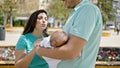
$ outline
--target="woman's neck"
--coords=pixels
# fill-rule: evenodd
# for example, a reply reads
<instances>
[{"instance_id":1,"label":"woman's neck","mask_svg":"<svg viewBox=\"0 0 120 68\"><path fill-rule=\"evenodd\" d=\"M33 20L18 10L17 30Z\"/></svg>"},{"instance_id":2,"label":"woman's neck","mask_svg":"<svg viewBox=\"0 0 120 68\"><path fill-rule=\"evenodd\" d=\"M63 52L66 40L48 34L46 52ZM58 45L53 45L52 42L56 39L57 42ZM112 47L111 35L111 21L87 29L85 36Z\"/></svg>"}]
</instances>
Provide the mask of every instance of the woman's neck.
<instances>
[{"instance_id":1,"label":"woman's neck","mask_svg":"<svg viewBox=\"0 0 120 68\"><path fill-rule=\"evenodd\" d=\"M39 38L41 38L43 36L42 31L34 30L32 33L33 35Z\"/></svg>"}]
</instances>

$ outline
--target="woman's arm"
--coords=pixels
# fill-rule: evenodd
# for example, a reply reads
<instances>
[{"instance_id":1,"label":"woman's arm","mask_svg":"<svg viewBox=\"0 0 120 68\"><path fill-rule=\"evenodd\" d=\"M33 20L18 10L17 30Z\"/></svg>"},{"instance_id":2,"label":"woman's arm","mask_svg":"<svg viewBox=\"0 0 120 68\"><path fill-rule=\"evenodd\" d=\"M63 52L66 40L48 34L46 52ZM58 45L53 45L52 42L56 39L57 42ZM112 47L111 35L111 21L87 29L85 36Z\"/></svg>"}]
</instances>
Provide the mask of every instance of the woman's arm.
<instances>
[{"instance_id":1,"label":"woman's arm","mask_svg":"<svg viewBox=\"0 0 120 68\"><path fill-rule=\"evenodd\" d=\"M79 37L72 35L70 35L70 38L68 42L66 42L68 43L58 48L54 48L50 49L52 48L47 49L49 48L45 48L37 47L36 49L36 53L40 56L44 56L52 58L64 60L67 59L73 59L80 55L80 53L86 42L87 41Z\"/></svg>"},{"instance_id":2,"label":"woman's arm","mask_svg":"<svg viewBox=\"0 0 120 68\"><path fill-rule=\"evenodd\" d=\"M16 59L15 60L15 64L16 68L28 68L28 66L32 60L32 58L33 58L35 54L35 50L33 49L29 54L25 54L27 53L23 50L17 50L15 51L15 55Z\"/></svg>"}]
</instances>

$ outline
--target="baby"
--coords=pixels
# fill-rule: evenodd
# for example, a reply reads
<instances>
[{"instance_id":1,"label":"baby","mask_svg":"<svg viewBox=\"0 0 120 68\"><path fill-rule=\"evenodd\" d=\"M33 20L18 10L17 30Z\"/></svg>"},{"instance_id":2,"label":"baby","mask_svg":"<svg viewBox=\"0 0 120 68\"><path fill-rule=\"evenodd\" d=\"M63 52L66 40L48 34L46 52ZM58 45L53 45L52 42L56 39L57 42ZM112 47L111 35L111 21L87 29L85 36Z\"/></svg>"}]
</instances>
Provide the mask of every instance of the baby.
<instances>
[{"instance_id":1,"label":"baby","mask_svg":"<svg viewBox=\"0 0 120 68\"><path fill-rule=\"evenodd\" d=\"M69 38L67 34L68 33L66 33L63 31L54 31L56 32L52 32L54 33L50 35L52 36L45 37L43 38L39 45L42 47L47 48L52 48L59 47L65 44L66 44L69 39ZM57 60L52 58L44 57L43 55L43 57L49 65L49 68L56 68L57 64L60 60ZM78 57L82 56L81 55L81 52L80 55ZM54 64L54 65L53 66L53 64Z\"/></svg>"},{"instance_id":2,"label":"baby","mask_svg":"<svg viewBox=\"0 0 120 68\"><path fill-rule=\"evenodd\" d=\"M43 47L59 47L66 43L68 40L68 35L63 31L54 31L56 32L52 32L54 33L50 36L43 38L44 39L40 42L40 46Z\"/></svg>"},{"instance_id":3,"label":"baby","mask_svg":"<svg viewBox=\"0 0 120 68\"><path fill-rule=\"evenodd\" d=\"M52 48L59 47L65 44L66 42L67 44L68 39L68 35L63 31L54 31L56 32L52 32L54 33L50 35L52 36L45 37L43 38L39 45L42 47L48 48ZM49 65L49 68L56 68L57 64L60 60L57 60L52 58L44 57L43 55L43 57ZM54 64L54 65L53 66L53 64Z\"/></svg>"}]
</instances>

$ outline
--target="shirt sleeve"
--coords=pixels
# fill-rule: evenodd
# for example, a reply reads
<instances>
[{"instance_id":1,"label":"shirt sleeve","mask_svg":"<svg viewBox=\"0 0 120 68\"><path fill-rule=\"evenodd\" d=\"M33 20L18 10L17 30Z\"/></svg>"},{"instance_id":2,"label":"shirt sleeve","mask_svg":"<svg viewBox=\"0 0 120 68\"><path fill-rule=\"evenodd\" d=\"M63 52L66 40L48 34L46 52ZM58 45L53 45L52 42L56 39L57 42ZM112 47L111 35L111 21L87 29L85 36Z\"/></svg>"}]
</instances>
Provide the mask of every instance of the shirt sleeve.
<instances>
[{"instance_id":1,"label":"shirt sleeve","mask_svg":"<svg viewBox=\"0 0 120 68\"><path fill-rule=\"evenodd\" d=\"M15 49L18 50L25 50L26 48L25 37L22 35L19 39L16 45Z\"/></svg>"},{"instance_id":2,"label":"shirt sleeve","mask_svg":"<svg viewBox=\"0 0 120 68\"><path fill-rule=\"evenodd\" d=\"M51 47L50 42L50 36L49 36L47 37L46 37L41 41L40 46L47 48L47 47Z\"/></svg>"},{"instance_id":3,"label":"shirt sleeve","mask_svg":"<svg viewBox=\"0 0 120 68\"><path fill-rule=\"evenodd\" d=\"M95 27L96 17L96 15L95 8L94 8L91 6L87 6L89 5L82 7L80 11L79 9L76 15L77 16L73 16L77 18L74 19L74 22L71 28L70 33L71 34L75 35L76 36L80 37L86 40L87 42L91 34Z\"/></svg>"}]
</instances>

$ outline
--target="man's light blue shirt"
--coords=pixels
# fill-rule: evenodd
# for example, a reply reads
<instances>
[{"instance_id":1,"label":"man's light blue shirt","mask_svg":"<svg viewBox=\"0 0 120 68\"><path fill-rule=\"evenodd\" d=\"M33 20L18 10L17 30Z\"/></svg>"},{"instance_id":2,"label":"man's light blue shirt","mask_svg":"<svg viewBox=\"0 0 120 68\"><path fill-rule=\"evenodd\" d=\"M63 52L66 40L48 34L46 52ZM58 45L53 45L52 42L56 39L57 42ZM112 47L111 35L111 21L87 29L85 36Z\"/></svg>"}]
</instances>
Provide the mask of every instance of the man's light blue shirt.
<instances>
[{"instance_id":1,"label":"man's light blue shirt","mask_svg":"<svg viewBox=\"0 0 120 68\"><path fill-rule=\"evenodd\" d=\"M101 38L102 28L102 17L99 9L93 4L86 0L84 1L83 1L79 4L72 10L71 14L68 19L64 27L63 26L63 30L67 33L68 33L68 35L72 34L72 35L85 39L87 42L85 46L83 48L81 54L81 56L76 58L77 59L69 60L63 60L58 64L57 68L94 68L96 60L97 55L99 48ZM75 44L74 46L76 46Z\"/></svg>"}]
</instances>

